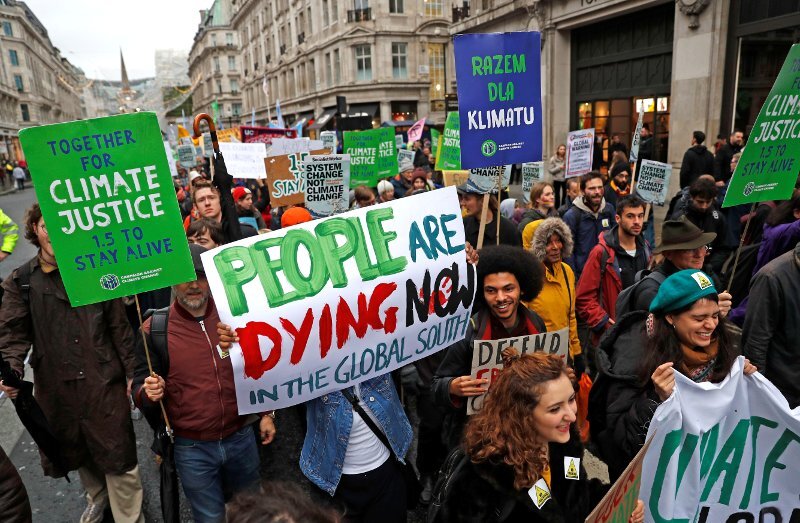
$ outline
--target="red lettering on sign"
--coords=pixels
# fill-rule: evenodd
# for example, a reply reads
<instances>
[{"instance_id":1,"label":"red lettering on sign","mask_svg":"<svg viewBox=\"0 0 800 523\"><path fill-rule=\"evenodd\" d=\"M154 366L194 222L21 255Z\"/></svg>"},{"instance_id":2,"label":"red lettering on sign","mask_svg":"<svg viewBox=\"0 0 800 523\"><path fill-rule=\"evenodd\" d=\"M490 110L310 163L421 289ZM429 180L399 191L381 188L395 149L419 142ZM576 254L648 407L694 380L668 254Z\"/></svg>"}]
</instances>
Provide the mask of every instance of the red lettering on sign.
<instances>
[{"instance_id":1,"label":"red lettering on sign","mask_svg":"<svg viewBox=\"0 0 800 523\"><path fill-rule=\"evenodd\" d=\"M264 373L275 367L279 360L281 355L282 339L280 332L270 325L264 322L248 322L245 327L236 329L243 355L245 376L255 379L259 379ZM265 336L270 339L273 345L266 360L262 358L259 342L259 336Z\"/></svg>"}]
</instances>

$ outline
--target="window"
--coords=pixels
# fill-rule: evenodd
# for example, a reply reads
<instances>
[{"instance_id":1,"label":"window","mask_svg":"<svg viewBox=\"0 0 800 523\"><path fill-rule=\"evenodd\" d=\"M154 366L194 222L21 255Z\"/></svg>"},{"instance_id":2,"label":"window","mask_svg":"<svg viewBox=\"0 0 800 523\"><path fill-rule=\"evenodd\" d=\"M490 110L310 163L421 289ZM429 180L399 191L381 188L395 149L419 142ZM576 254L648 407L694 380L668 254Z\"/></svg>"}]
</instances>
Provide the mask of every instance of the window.
<instances>
[{"instance_id":1,"label":"window","mask_svg":"<svg viewBox=\"0 0 800 523\"><path fill-rule=\"evenodd\" d=\"M217 90L218 94L222 94L222 82L219 80L218 79L216 83L217 87Z\"/></svg>"},{"instance_id":2,"label":"window","mask_svg":"<svg viewBox=\"0 0 800 523\"><path fill-rule=\"evenodd\" d=\"M323 27L328 27L330 24L330 20L329 7L328 0L322 0L322 9L323 23Z\"/></svg>"},{"instance_id":3,"label":"window","mask_svg":"<svg viewBox=\"0 0 800 523\"><path fill-rule=\"evenodd\" d=\"M233 103L232 106L232 113L234 117L236 117L240 116L242 108L242 104L240 103Z\"/></svg>"},{"instance_id":4,"label":"window","mask_svg":"<svg viewBox=\"0 0 800 523\"><path fill-rule=\"evenodd\" d=\"M316 64L314 58L309 59L308 66L308 86L310 91L315 91L317 85Z\"/></svg>"},{"instance_id":5,"label":"window","mask_svg":"<svg viewBox=\"0 0 800 523\"><path fill-rule=\"evenodd\" d=\"M30 116L28 104L20 104L20 105L22 120L27 122L30 121Z\"/></svg>"},{"instance_id":6,"label":"window","mask_svg":"<svg viewBox=\"0 0 800 523\"><path fill-rule=\"evenodd\" d=\"M404 11L403 0L389 0L389 12L395 14L402 14Z\"/></svg>"},{"instance_id":7,"label":"window","mask_svg":"<svg viewBox=\"0 0 800 523\"><path fill-rule=\"evenodd\" d=\"M226 44L231 45L235 44L234 43L233 38L233 33L226 33Z\"/></svg>"},{"instance_id":8,"label":"window","mask_svg":"<svg viewBox=\"0 0 800 523\"><path fill-rule=\"evenodd\" d=\"M217 56L213 57L213 61L214 71L215 73L219 73L220 71L220 64L219 57L215 57Z\"/></svg>"},{"instance_id":9,"label":"window","mask_svg":"<svg viewBox=\"0 0 800 523\"><path fill-rule=\"evenodd\" d=\"M336 24L338 19L338 0L330 0L331 10L331 25Z\"/></svg>"},{"instance_id":10,"label":"window","mask_svg":"<svg viewBox=\"0 0 800 523\"><path fill-rule=\"evenodd\" d=\"M425 0L425 15L432 17L443 17L443 4L442 0Z\"/></svg>"},{"instance_id":11,"label":"window","mask_svg":"<svg viewBox=\"0 0 800 523\"><path fill-rule=\"evenodd\" d=\"M2 21L3 31L6 36L13 36L13 28L12 24L8 21Z\"/></svg>"},{"instance_id":12,"label":"window","mask_svg":"<svg viewBox=\"0 0 800 523\"><path fill-rule=\"evenodd\" d=\"M236 57L234 56L228 56L228 70L233 72L236 68Z\"/></svg>"},{"instance_id":13,"label":"window","mask_svg":"<svg viewBox=\"0 0 800 523\"><path fill-rule=\"evenodd\" d=\"M16 88L18 92L23 92L24 88L23 81L23 79L21 75L14 75L14 80Z\"/></svg>"},{"instance_id":14,"label":"window","mask_svg":"<svg viewBox=\"0 0 800 523\"><path fill-rule=\"evenodd\" d=\"M238 94L239 89L238 82L237 80L233 79L232 79L228 82L230 82L230 90L232 94Z\"/></svg>"},{"instance_id":15,"label":"window","mask_svg":"<svg viewBox=\"0 0 800 523\"><path fill-rule=\"evenodd\" d=\"M215 47L216 45L217 47L217 35L212 33L211 36L211 46Z\"/></svg>"},{"instance_id":16,"label":"window","mask_svg":"<svg viewBox=\"0 0 800 523\"><path fill-rule=\"evenodd\" d=\"M18 54L16 50L10 50L9 53L10 57L10 61L13 66L18 66L19 64Z\"/></svg>"},{"instance_id":17,"label":"window","mask_svg":"<svg viewBox=\"0 0 800 523\"><path fill-rule=\"evenodd\" d=\"M354 9L357 10L365 10L369 8L369 1L367 0L354 0Z\"/></svg>"},{"instance_id":18,"label":"window","mask_svg":"<svg viewBox=\"0 0 800 523\"><path fill-rule=\"evenodd\" d=\"M366 44L356 45L354 50L357 73L357 80L361 81L372 80L371 57L371 50L370 45Z\"/></svg>"},{"instance_id":19,"label":"window","mask_svg":"<svg viewBox=\"0 0 800 523\"><path fill-rule=\"evenodd\" d=\"M333 84L332 68L331 55L330 53L325 53L324 57L325 67L325 81L327 87L331 87Z\"/></svg>"},{"instance_id":20,"label":"window","mask_svg":"<svg viewBox=\"0 0 800 523\"><path fill-rule=\"evenodd\" d=\"M333 53L333 58L334 80L334 85L337 85L341 83L341 75L340 58L340 54L339 49L335 49Z\"/></svg>"},{"instance_id":21,"label":"window","mask_svg":"<svg viewBox=\"0 0 800 523\"><path fill-rule=\"evenodd\" d=\"M428 44L429 74L429 92L430 100L440 100L444 99L445 79L445 59L444 44Z\"/></svg>"},{"instance_id":22,"label":"window","mask_svg":"<svg viewBox=\"0 0 800 523\"><path fill-rule=\"evenodd\" d=\"M393 78L408 78L407 65L407 44L395 42L391 44L392 54L392 62Z\"/></svg>"}]
</instances>

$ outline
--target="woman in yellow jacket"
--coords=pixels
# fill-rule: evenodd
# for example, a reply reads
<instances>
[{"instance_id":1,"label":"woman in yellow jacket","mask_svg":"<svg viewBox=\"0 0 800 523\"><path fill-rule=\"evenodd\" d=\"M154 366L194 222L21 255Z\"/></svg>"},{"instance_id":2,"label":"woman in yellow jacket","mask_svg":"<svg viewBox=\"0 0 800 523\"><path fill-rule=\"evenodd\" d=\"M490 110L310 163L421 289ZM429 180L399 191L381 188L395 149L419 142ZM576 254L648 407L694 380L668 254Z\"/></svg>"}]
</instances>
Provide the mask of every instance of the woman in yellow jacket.
<instances>
[{"instance_id":1,"label":"woman in yellow jacket","mask_svg":"<svg viewBox=\"0 0 800 523\"><path fill-rule=\"evenodd\" d=\"M535 257L543 263L545 268L545 277L542 290L533 301L525 303L528 308L534 311L544 320L548 332L553 332L569 326L569 354L574 363L573 367L579 376L585 368L578 336L575 312L575 278L573 270L563 261L571 254L573 247L573 239L569 227L559 218L549 218L529 224L527 228L536 227L533 236L531 250Z\"/></svg>"}]
</instances>

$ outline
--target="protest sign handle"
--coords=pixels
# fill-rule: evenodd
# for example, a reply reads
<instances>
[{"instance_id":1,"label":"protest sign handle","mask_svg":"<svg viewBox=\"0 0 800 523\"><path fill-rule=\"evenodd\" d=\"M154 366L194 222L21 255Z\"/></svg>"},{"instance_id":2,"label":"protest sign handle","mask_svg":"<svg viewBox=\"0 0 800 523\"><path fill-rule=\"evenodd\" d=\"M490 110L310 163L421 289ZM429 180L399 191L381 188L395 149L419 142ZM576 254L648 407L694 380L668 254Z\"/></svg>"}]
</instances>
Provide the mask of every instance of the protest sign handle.
<instances>
[{"instance_id":1,"label":"protest sign handle","mask_svg":"<svg viewBox=\"0 0 800 523\"><path fill-rule=\"evenodd\" d=\"M146 336L143 328L140 328L140 330L142 337L146 359L150 377L155 376L153 369ZM174 443L174 439L173 432L170 425L167 413L162 400L158 401L165 424L166 431L172 443ZM138 294L134 296L137 313L140 325L143 325L143 320L139 301Z\"/></svg>"},{"instance_id":2,"label":"protest sign handle","mask_svg":"<svg viewBox=\"0 0 800 523\"><path fill-rule=\"evenodd\" d=\"M758 202L754 202L751 207L744 229L742 233L737 251L734 259L734 263L732 268L727 287L729 287L734 278L736 271L741 251L749 228L750 222L758 204Z\"/></svg>"},{"instance_id":3,"label":"protest sign handle","mask_svg":"<svg viewBox=\"0 0 800 523\"><path fill-rule=\"evenodd\" d=\"M479 250L482 248L485 234L485 230L488 211L489 202L490 194L485 194L483 201L479 229L477 245L476 249Z\"/></svg>"},{"instance_id":4,"label":"protest sign handle","mask_svg":"<svg viewBox=\"0 0 800 523\"><path fill-rule=\"evenodd\" d=\"M637 171L637 167L639 163L638 161L634 163L630 184L631 188L631 195L635 194L636 190L635 183Z\"/></svg>"},{"instance_id":5,"label":"protest sign handle","mask_svg":"<svg viewBox=\"0 0 800 523\"><path fill-rule=\"evenodd\" d=\"M498 206L501 199L501 191L502 175L505 168L503 165L498 171L497 183L498 195ZM499 211L497 216L495 216L496 224L496 245L500 245L500 216Z\"/></svg>"},{"instance_id":6,"label":"protest sign handle","mask_svg":"<svg viewBox=\"0 0 800 523\"><path fill-rule=\"evenodd\" d=\"M219 144L216 131L216 127L212 118L206 113L200 113L194 117L193 127L194 137L197 138L201 136L200 129L200 122L205 120L209 128L214 152L219 154Z\"/></svg>"}]
</instances>

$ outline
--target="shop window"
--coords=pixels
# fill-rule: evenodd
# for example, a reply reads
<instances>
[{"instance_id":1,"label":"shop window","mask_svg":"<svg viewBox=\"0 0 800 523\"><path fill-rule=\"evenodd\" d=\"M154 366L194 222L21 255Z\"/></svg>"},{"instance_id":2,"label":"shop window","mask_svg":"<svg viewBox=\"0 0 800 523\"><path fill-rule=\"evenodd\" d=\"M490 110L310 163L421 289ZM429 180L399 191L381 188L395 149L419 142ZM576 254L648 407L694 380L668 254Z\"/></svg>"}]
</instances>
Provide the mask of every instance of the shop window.
<instances>
[{"instance_id":1,"label":"shop window","mask_svg":"<svg viewBox=\"0 0 800 523\"><path fill-rule=\"evenodd\" d=\"M391 102L392 121L417 121L417 102L407 101L399 101L397 102Z\"/></svg>"}]
</instances>

